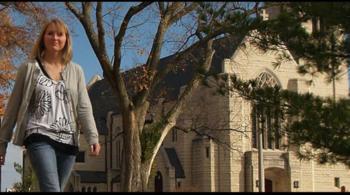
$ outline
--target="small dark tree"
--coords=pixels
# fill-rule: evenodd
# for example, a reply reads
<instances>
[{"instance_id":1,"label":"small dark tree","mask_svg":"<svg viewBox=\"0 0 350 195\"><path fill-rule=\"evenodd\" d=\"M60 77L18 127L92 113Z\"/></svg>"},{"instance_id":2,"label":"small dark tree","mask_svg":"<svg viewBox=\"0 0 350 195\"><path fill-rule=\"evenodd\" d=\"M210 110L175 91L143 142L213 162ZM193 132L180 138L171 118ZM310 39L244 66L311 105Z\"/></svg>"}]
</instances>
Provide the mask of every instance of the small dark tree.
<instances>
[{"instance_id":1,"label":"small dark tree","mask_svg":"<svg viewBox=\"0 0 350 195\"><path fill-rule=\"evenodd\" d=\"M17 182L13 185L12 189L13 188L15 192L31 192L31 188L32 188L34 184L36 179L34 175L35 174L23 174L23 168L20 164L15 162L14 165L14 167L17 173L19 173L21 176L22 180L21 182Z\"/></svg>"}]
</instances>

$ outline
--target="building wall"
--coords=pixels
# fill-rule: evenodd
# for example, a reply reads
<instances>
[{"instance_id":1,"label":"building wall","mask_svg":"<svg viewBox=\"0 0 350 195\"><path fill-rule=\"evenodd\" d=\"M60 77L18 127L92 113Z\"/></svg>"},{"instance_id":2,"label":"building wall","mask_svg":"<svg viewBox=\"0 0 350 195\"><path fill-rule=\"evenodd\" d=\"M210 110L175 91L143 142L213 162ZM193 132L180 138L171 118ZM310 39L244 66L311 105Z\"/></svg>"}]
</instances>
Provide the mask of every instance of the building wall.
<instances>
[{"instance_id":1,"label":"building wall","mask_svg":"<svg viewBox=\"0 0 350 195\"><path fill-rule=\"evenodd\" d=\"M105 147L107 147L103 144L101 143L105 143L105 136L99 136L99 140L101 144L100 156L91 156L89 155L90 151L90 147L88 143L86 141L83 134L81 134L80 137L80 144L79 151L84 151L85 153L85 162L82 163L76 162L73 169L76 170L80 170L99 171L105 171Z\"/></svg>"},{"instance_id":2,"label":"building wall","mask_svg":"<svg viewBox=\"0 0 350 195\"><path fill-rule=\"evenodd\" d=\"M231 59L225 60L224 65L228 73L235 73L239 75L244 79L249 79L256 78L261 72L265 71L276 77L277 80L283 89L288 89L302 93L309 92L322 97L328 97L332 96L332 87L331 83L327 83L325 76L320 74L314 79L314 83L310 86L305 83L312 77L307 76L302 76L296 72L298 64L293 61L288 61L281 64L279 68L274 68L272 63L278 53L261 53L248 44L246 48L241 50L237 50ZM349 169L342 165L320 165L313 161L300 161L292 151L287 151L289 156L287 166L284 168L290 178L290 191L340 191L340 188L334 188L334 177L339 177L341 182L340 186L344 185L348 188L346 184L349 177ZM237 98L232 97L230 102L233 102L231 108L234 111L231 113L242 113L244 124L248 120L248 129L251 129L250 120L250 107L249 103L243 103L241 107L236 105L241 103ZM336 98L343 98L348 96L348 75L344 74L336 83ZM253 181L257 180L257 164L252 164L250 169L254 169L252 175L247 172L245 177L254 177L248 180L252 180L251 184L247 188L253 191L258 191ZM251 133L250 136L242 138L242 151L246 151L255 150L251 148ZM267 160L265 155L264 162L266 175L266 168L277 167L277 165L268 165L272 162L278 162L277 157L272 157ZM294 188L293 181L299 181L299 188ZM239 163L231 163L236 169L240 169ZM248 181L243 177L239 177L241 181ZM269 151L274 152L273 150L265 150L264 155ZM238 156L233 158L239 159ZM287 186L287 184L282 185Z\"/></svg>"},{"instance_id":3,"label":"building wall","mask_svg":"<svg viewBox=\"0 0 350 195\"><path fill-rule=\"evenodd\" d=\"M212 128L224 127L241 130L241 132L233 131L229 134L216 134L224 140L228 140L234 150L218 146L211 150L211 156L216 158L206 164L192 162L192 170L185 169L186 178L183 182L190 182L189 176L192 172L191 182L193 186L196 186L198 191L258 191L255 181L258 179L258 171L257 150L252 148L251 143L251 134L248 133L251 129L251 104L235 94L230 94L229 98L221 97L215 97L209 89L205 89L200 87L194 94L192 99L182 117L187 119L196 114L189 107L190 104L197 108L197 113L205 113L202 117L203 123ZM334 187L334 177L339 177L340 181L340 186L346 185L349 172L347 168L342 165L331 165L332 169L327 165L320 165L316 162L312 161L300 161L296 156L293 151L268 149L264 151L265 177L272 179L274 191L336 191L341 189ZM224 70L226 66L227 73L235 73L239 75L244 79L252 79L257 77L260 73L265 71L274 76L283 89L288 89L302 93L309 92L324 97L328 97L332 95L332 85L326 82L324 74L314 78L314 82L311 86L306 83L312 77L298 75L297 70L298 64L294 61L287 61L282 63L278 68L274 68L273 63L279 53L262 53L248 45L244 50L237 50L231 59L227 59L223 62ZM201 150L207 145L202 141L192 141L192 156L186 156L191 145L188 140L194 140L193 136L186 135L180 144L174 146L174 143L164 142L164 147L175 147L179 155L184 167L188 167L190 159L202 159L205 150ZM348 97L348 77L346 73L336 84L336 94L337 98ZM253 156L251 163L247 162L244 153L252 151ZM300 183L298 187L294 187L294 182ZM200 106L198 102L204 102L205 106ZM157 166L162 166L161 163ZM278 178L285 178L282 180Z\"/></svg>"}]
</instances>

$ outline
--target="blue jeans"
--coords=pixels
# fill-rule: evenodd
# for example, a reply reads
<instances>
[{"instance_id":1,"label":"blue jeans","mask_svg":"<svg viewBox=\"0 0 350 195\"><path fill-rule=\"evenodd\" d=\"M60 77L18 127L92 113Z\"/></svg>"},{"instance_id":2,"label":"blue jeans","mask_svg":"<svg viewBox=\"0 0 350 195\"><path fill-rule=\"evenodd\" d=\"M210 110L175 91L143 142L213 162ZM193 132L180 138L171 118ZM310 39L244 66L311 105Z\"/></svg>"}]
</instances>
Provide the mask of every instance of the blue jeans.
<instances>
[{"instance_id":1,"label":"blue jeans","mask_svg":"<svg viewBox=\"0 0 350 195\"><path fill-rule=\"evenodd\" d=\"M29 144L28 148L27 148L31 164L39 182L40 192L63 192L66 184L68 181L70 174L75 163L76 156L64 153L54 149L51 145L46 142L36 142Z\"/></svg>"}]
</instances>

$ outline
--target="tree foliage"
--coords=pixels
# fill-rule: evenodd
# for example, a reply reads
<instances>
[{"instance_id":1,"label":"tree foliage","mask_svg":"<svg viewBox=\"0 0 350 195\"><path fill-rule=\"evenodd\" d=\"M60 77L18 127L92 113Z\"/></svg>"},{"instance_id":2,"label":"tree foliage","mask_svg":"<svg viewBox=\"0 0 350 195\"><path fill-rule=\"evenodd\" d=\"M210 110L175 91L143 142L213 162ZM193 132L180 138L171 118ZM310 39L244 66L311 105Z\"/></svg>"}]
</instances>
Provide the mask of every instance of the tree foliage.
<instances>
[{"instance_id":1,"label":"tree foliage","mask_svg":"<svg viewBox=\"0 0 350 195\"><path fill-rule=\"evenodd\" d=\"M40 6L35 3L29 2L1 2L0 5L0 77L0 115L2 115L4 111L4 105L15 76L16 67L26 59L29 53L39 29L46 18L47 9Z\"/></svg>"},{"instance_id":2,"label":"tree foliage","mask_svg":"<svg viewBox=\"0 0 350 195\"><path fill-rule=\"evenodd\" d=\"M349 51L350 46L348 37L350 24L348 18L350 15L350 5L339 2L297 2L273 3L267 2L268 7L273 7L281 12L277 16L270 18L260 25L257 30L262 36L256 38L255 44L265 50L275 50L286 46L292 53L296 60L301 59L299 70L300 74L308 74L315 75L318 73L327 73L329 81L335 80L345 72L348 72L340 67L350 58ZM308 31L305 26L308 22L312 27L312 32Z\"/></svg>"},{"instance_id":3,"label":"tree foliage","mask_svg":"<svg viewBox=\"0 0 350 195\"><path fill-rule=\"evenodd\" d=\"M230 91L237 93L242 97L249 101L253 102L259 107L264 109L275 110L278 114L280 120L276 120L282 123L282 129L278 133L285 134L288 138L288 147L293 146L297 146L301 148L296 152L301 159L315 159L321 163L335 163L340 162L350 166L350 122L349 118L350 114L350 100L343 98L334 102L332 98L323 98L309 93L301 94L292 91L286 90L276 86L272 87L267 86L263 87L257 86L257 82L255 79L243 81L234 75L226 76L219 77L218 80L225 81L230 80L230 85L227 85L228 82L221 82L218 88L218 93L225 95ZM275 134L276 129L270 129ZM304 147L311 143L311 147Z\"/></svg>"},{"instance_id":4,"label":"tree foliage","mask_svg":"<svg viewBox=\"0 0 350 195\"><path fill-rule=\"evenodd\" d=\"M286 47L291 51L296 60L299 60L299 73L317 76L324 72L328 77L327 80L333 82L333 98L322 98L309 94L302 95L284 91L280 91L274 95L289 102L288 114L297 118L287 128L289 142L299 146L310 142L315 151L311 151L310 148L299 153L302 158L317 158L321 163L330 162L342 162L350 166L348 148L350 147L349 142L350 124L348 119L350 102L348 98L335 98L335 88L337 79L348 73L350 44L348 36L350 29L350 24L348 19L350 15L350 5L339 2L304 2L282 3L269 3L265 4L271 5L280 10L280 14L266 21L256 30L264 36L259 36L254 43L263 49L270 49L274 50ZM305 25L307 22L311 22L312 32L306 30Z\"/></svg>"},{"instance_id":5,"label":"tree foliage","mask_svg":"<svg viewBox=\"0 0 350 195\"><path fill-rule=\"evenodd\" d=\"M32 188L35 182L36 178L34 175L35 174L23 174L23 168L20 164L15 162L14 165L14 167L17 173L19 173L21 176L22 180L23 181L14 183L12 188L13 188L15 192L31 192L31 188Z\"/></svg>"}]
</instances>

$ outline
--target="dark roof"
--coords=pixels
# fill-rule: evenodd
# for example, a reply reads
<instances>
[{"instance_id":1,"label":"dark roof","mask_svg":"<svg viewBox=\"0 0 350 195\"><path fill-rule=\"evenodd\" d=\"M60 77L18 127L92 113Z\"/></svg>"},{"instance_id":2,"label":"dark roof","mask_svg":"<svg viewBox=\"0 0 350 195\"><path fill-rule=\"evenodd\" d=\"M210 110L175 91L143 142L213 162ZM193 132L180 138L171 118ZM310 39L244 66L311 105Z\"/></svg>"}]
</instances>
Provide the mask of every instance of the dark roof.
<instances>
[{"instance_id":1,"label":"dark roof","mask_svg":"<svg viewBox=\"0 0 350 195\"><path fill-rule=\"evenodd\" d=\"M199 59L204 56L204 48L200 49L196 49L190 54L192 54L189 58L185 59L179 63L185 66L183 71L169 72L165 77L160 83L155 91L155 93L163 89L166 95L165 98L168 101L177 100L181 87L185 85L191 80L193 75L195 71L193 64L195 60L194 58ZM242 42L242 37L225 37L214 40L213 45L215 52L212 60L212 64L209 71L209 74L217 74L222 72L222 66L223 60L227 58L231 58L238 46ZM167 62L174 56L169 56L160 60L160 67L166 66Z\"/></svg>"},{"instance_id":2,"label":"dark roof","mask_svg":"<svg viewBox=\"0 0 350 195\"><path fill-rule=\"evenodd\" d=\"M98 131L100 135L107 135L108 133L108 129L106 125L107 115L108 111L116 111L117 109L116 96L111 92L113 92L110 86L106 81L105 79L96 82L90 87L88 91L92 106L93 110L93 114Z\"/></svg>"},{"instance_id":3,"label":"dark roof","mask_svg":"<svg viewBox=\"0 0 350 195\"><path fill-rule=\"evenodd\" d=\"M96 124L101 134L107 134L106 120L106 116L109 111L119 113L116 96L112 92L110 85L106 79L102 79L92 85L89 90L89 94L92 104ZM151 94L151 97L156 97L161 90L165 90L165 100L170 101L177 99L181 87L189 82L194 72L194 68L192 65L195 58L200 58L204 56L203 49L197 49L192 52L192 57L180 62L184 64L184 71L175 71L169 72L156 88L155 94ZM209 73L214 74L222 72L222 64L224 59L232 57L238 46L242 42L243 36L229 36L217 39L213 43L213 48L215 49L215 53L213 57L212 64ZM174 56L168 56L159 60L160 66L161 68L167 65L168 63ZM137 70L140 67L138 67L125 71L129 73Z\"/></svg>"},{"instance_id":4,"label":"dark roof","mask_svg":"<svg viewBox=\"0 0 350 195\"><path fill-rule=\"evenodd\" d=\"M81 184L82 183L106 183L107 181L106 172L96 171L75 171L80 177Z\"/></svg>"},{"instance_id":5,"label":"dark roof","mask_svg":"<svg viewBox=\"0 0 350 195\"><path fill-rule=\"evenodd\" d=\"M185 178L185 174L181 163L177 155L175 148L165 148L166 153L171 164L175 169L175 178Z\"/></svg>"}]
</instances>

